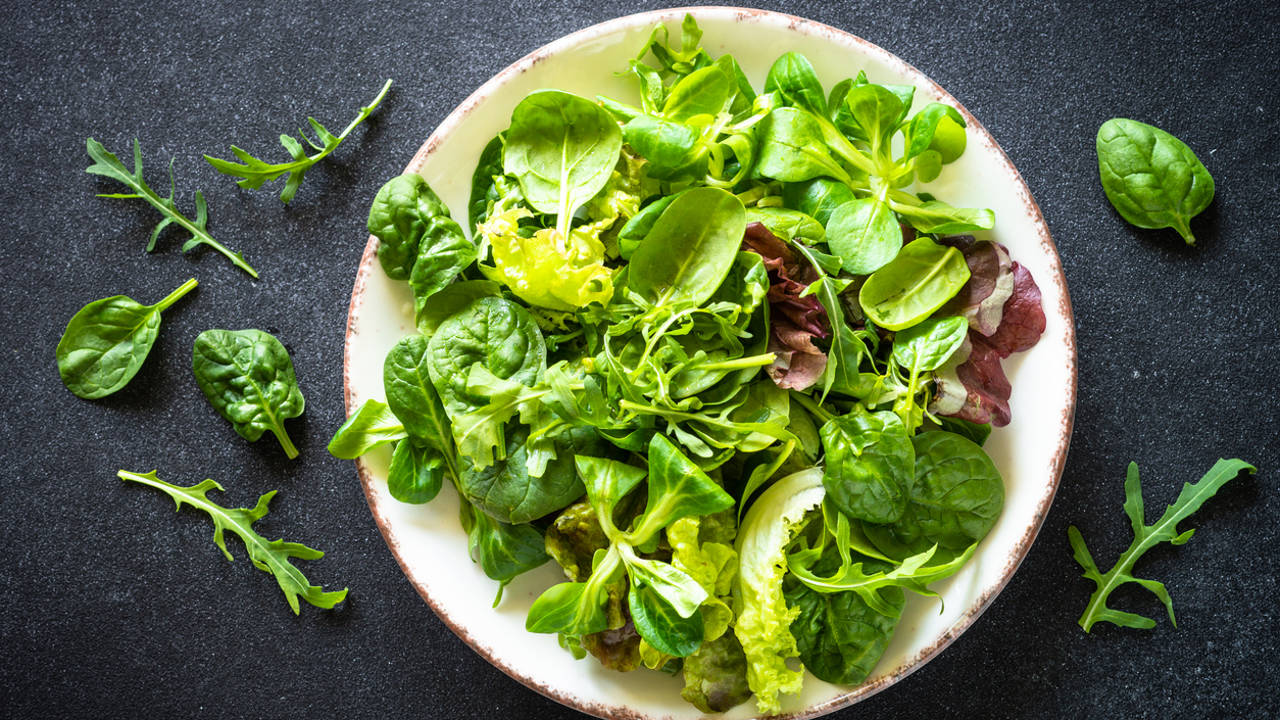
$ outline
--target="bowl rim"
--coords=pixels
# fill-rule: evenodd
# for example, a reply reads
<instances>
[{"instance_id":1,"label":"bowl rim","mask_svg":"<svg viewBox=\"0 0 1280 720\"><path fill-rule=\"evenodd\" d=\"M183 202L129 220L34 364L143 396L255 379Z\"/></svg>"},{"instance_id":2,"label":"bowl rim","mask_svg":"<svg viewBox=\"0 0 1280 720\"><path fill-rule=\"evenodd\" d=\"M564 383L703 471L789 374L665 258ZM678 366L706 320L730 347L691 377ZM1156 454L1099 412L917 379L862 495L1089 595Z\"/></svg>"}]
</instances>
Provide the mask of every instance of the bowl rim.
<instances>
[{"instance_id":1,"label":"bowl rim","mask_svg":"<svg viewBox=\"0 0 1280 720\"><path fill-rule=\"evenodd\" d=\"M439 123L406 166L403 173L418 172L444 139L489 95L542 60L598 36L639 25L651 26L692 15L697 19L708 16L729 16L736 20L778 25L808 36L824 37L853 47L907 73L961 113L974 137L989 145L1012 180L1037 231L1037 239L1051 269L1049 280L1059 288L1063 303L1057 310L1063 322L1069 380L1056 449L1050 464L1050 483L1038 502L1034 516L1000 574L1000 579L967 608L958 620L932 644L876 680L855 687L831 699L792 712L768 717L784 720L803 720L824 715L851 705L889 687L929 662L977 621L1011 579L1035 541L1060 484L1072 434L1078 382L1077 351L1073 311L1061 261L1041 211L1020 173L994 138L970 111L931 78L894 54L859 36L823 23L780 12L729 6L696 6L654 10L618 17L569 33L533 51L501 70L468 96ZM375 504L371 469L363 457L355 459L357 472L375 523L405 576L421 597L452 632L489 663L524 686L567 707L608 720L645 720L651 716L628 707L595 702L527 677L473 640L468 631L431 597L424 584L415 581L388 522ZM352 356L356 350L355 331L369 275L376 266L377 239L370 234L361 258L349 305L344 341L343 394L347 416L356 409L351 380Z\"/></svg>"}]
</instances>

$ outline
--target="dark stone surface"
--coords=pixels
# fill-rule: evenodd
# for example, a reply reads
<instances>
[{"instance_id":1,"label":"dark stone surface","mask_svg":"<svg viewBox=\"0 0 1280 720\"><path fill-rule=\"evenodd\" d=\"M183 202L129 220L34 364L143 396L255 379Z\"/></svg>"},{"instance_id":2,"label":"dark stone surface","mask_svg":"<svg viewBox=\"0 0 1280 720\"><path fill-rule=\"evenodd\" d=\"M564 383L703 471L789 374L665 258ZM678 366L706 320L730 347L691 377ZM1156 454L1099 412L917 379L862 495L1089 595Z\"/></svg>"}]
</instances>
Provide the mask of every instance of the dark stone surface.
<instances>
[{"instance_id":1,"label":"dark stone surface","mask_svg":"<svg viewBox=\"0 0 1280 720\"><path fill-rule=\"evenodd\" d=\"M416 595L384 547L349 464L328 457L323 446L342 418L341 347L348 295L362 246L367 205L382 181L398 172L433 127L476 86L521 55L572 30L651 6L634 2L280 4L258 1L230 3L4 3L0 71L5 113L2 156L4 363L7 406L0 428L8 472L0 490L1 714L14 718L574 717L566 710L507 679L459 641ZM947 651L905 681L840 717L1262 717L1275 713L1278 639L1276 471L1280 463L1276 368L1280 353L1276 180L1280 165L1278 6L1267 2L1147 3L780 3L777 8L847 29L896 53L945 86L984 122L1025 176L1059 244L1075 307L1080 351L1079 401L1073 445L1057 500L1027 561L982 619ZM1133 458L1143 465L1152 514L1221 455L1252 459L1262 472L1229 486L1188 525L1201 528L1189 546L1155 550L1139 568L1171 589L1181 626L1173 629L1152 596L1122 590L1113 603L1160 619L1150 633L1100 626L1088 636L1074 624L1090 590L1070 557L1065 528L1079 524L1104 565L1129 541L1121 509L1123 468ZM1186 248L1173 233L1133 230L1110 209L1097 182L1093 137L1100 122L1116 114L1152 121L1190 143L1217 178L1218 200L1195 225L1202 247ZM306 415L289 426L303 457L290 463L270 439L248 445L204 401L190 376L190 344L200 329L257 326L279 335L292 352L308 401ZM227 503L246 504L266 489L281 490L263 529L328 551L305 569L314 582L352 589L345 609L292 616L272 579L252 568L235 540L236 563L225 563L210 543L208 521L113 477L119 467L149 469L185 483L210 475L228 486ZM194 274L202 286L168 313L152 356L127 389L101 402L80 401L60 386L52 352L68 317L90 299L120 292L151 302ZM210 251L179 254L177 235L166 235L152 256L141 253L156 214L142 205L92 197L118 187L84 174L86 135L123 154L137 134L156 185L172 156L183 208L203 188L216 236L244 253L263 273L256 284ZM275 136L311 114L339 128L388 76L397 84L382 110L306 182L288 209L269 191L243 191L199 160L234 143L276 158Z\"/></svg>"}]
</instances>

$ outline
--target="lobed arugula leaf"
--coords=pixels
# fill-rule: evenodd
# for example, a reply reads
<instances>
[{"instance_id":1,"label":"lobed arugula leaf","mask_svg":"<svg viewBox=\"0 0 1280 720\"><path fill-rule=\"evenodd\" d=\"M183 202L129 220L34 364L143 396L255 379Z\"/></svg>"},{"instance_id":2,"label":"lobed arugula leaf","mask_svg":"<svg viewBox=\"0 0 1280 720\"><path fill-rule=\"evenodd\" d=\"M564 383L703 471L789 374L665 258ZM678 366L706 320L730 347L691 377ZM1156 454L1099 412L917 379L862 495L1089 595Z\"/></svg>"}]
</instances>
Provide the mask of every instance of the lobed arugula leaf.
<instances>
[{"instance_id":1,"label":"lobed arugula leaf","mask_svg":"<svg viewBox=\"0 0 1280 720\"><path fill-rule=\"evenodd\" d=\"M143 167L139 140L134 138L134 169L131 173L118 158L92 137L86 140L86 150L95 163L85 169L87 173L104 176L118 181L132 189L132 193L99 194L98 197L121 199L143 199L165 216L154 228L146 248L147 253L154 251L159 234L172 223L192 234L182 247L184 253L200 245L208 245L229 259L235 265L256 279L259 273L245 261L242 254L234 252L214 239L207 230L207 207L203 194L197 190L195 194L197 217L193 220L185 216L177 210L174 198L175 188L171 161L169 171L171 188L168 197L162 198L147 185L143 177Z\"/></svg>"},{"instance_id":2,"label":"lobed arugula leaf","mask_svg":"<svg viewBox=\"0 0 1280 720\"><path fill-rule=\"evenodd\" d=\"M361 107L358 115L339 135L333 135L323 124L308 116L308 122L320 143L314 142L300 128L298 134L302 141L318 152L310 156L301 142L287 134L280 135L280 142L293 158L291 162L272 164L257 158L235 145L231 145L231 151L241 162L234 162L205 155L206 161L218 171L224 174L241 178L237 183L242 188L255 189L287 173L288 177L280 196L283 203L288 204L296 193L307 170L334 151L351 132L374 112L389 91L393 81L388 79L374 100L367 106Z\"/></svg>"},{"instance_id":3,"label":"lobed arugula leaf","mask_svg":"<svg viewBox=\"0 0 1280 720\"><path fill-rule=\"evenodd\" d=\"M155 470L148 473L131 472L122 469L116 474L124 481L136 482L163 491L174 499L179 511L184 503L198 510L208 513L214 525L214 541L229 561L234 560L225 543L225 532L230 531L241 538L255 567L274 576L294 613L300 614L299 597L317 607L328 609L343 601L347 595L348 589L327 592L320 586L311 585L305 575L292 563L291 559L313 560L322 557L324 553L301 544L280 539L269 541L251 527L255 522L268 514L268 504L277 492L271 491L261 495L253 508L226 508L210 500L206 495L211 489L224 490L223 486L211 479L206 479L194 486L184 487L159 479Z\"/></svg>"},{"instance_id":4,"label":"lobed arugula leaf","mask_svg":"<svg viewBox=\"0 0 1280 720\"><path fill-rule=\"evenodd\" d=\"M1129 463L1125 484L1126 499L1123 507L1132 524L1134 540L1105 574L1100 571L1076 525L1069 526L1068 535L1076 560L1084 569L1083 577L1092 580L1097 586L1078 622L1087 633L1097 622L1109 622L1122 627L1149 629L1155 626L1154 620L1137 614L1110 608L1106 604L1111 592L1126 583L1135 582L1158 597L1164 605L1171 621L1177 627L1172 602L1166 587L1161 582L1136 577L1131 573L1135 562L1150 549L1162 542L1178 545L1185 544L1192 537L1194 529L1178 532L1177 525L1196 511L1224 485L1244 471L1255 472L1257 468L1239 459L1220 459L1197 483L1184 485L1177 498L1153 525L1146 525L1144 504L1137 463Z\"/></svg>"}]
</instances>

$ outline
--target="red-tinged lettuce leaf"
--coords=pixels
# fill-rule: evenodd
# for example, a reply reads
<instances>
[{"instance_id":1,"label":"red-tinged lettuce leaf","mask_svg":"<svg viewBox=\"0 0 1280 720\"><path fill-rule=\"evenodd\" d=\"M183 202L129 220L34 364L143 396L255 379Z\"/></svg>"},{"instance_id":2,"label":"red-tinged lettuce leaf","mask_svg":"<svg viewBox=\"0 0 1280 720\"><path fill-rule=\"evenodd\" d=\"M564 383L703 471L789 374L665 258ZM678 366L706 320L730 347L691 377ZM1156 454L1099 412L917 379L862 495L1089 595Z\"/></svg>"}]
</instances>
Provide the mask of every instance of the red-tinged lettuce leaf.
<instances>
[{"instance_id":1,"label":"red-tinged lettuce leaf","mask_svg":"<svg viewBox=\"0 0 1280 720\"><path fill-rule=\"evenodd\" d=\"M1011 386L1002 368L1000 354L984 337L971 330L968 337L971 349L966 360L957 366L942 368L936 378L934 399L930 404L930 411L938 415L954 417L981 424L989 423L997 427L1008 425L1010 418L1009 400L1011 395Z\"/></svg>"},{"instance_id":2,"label":"red-tinged lettuce leaf","mask_svg":"<svg viewBox=\"0 0 1280 720\"><path fill-rule=\"evenodd\" d=\"M987 241L974 241L968 235L944 239L946 244L956 247L962 251L970 271L970 278L955 297L945 306L944 313L965 317L973 330L985 336L989 336L996 332L1001 323L1004 306L1014 293L1015 281L1012 271L1012 263L1006 248L999 244Z\"/></svg>"},{"instance_id":3,"label":"red-tinged lettuce leaf","mask_svg":"<svg viewBox=\"0 0 1280 720\"><path fill-rule=\"evenodd\" d=\"M1012 269L1014 284L1013 293L1003 307L1003 319L995 333L986 340L1003 358L1013 353L1026 351L1036 344L1046 327L1046 317L1043 310L1041 293L1031 273L1021 264L1014 262Z\"/></svg>"},{"instance_id":4,"label":"red-tinged lettuce leaf","mask_svg":"<svg viewBox=\"0 0 1280 720\"><path fill-rule=\"evenodd\" d=\"M774 235L761 223L751 223L747 227L743 243L743 249L760 254L769 273L770 289L767 298L770 305L770 334L768 349L776 355L775 361L765 370L780 388L802 390L815 384L826 368L827 356L813 340L827 338L830 334L828 318L816 295L801 297L805 289L817 279L817 274L811 266L796 255L786 243Z\"/></svg>"}]
</instances>

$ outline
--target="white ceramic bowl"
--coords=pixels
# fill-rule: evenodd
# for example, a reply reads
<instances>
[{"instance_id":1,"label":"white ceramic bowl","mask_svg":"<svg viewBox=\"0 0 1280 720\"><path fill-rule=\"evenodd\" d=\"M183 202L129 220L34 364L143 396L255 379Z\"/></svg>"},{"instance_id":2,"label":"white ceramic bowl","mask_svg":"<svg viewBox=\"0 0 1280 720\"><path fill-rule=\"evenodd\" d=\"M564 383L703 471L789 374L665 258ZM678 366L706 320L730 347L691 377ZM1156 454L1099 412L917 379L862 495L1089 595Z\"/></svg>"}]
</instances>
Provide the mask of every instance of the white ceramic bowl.
<instances>
[{"instance_id":1,"label":"white ceramic bowl","mask_svg":"<svg viewBox=\"0 0 1280 720\"><path fill-rule=\"evenodd\" d=\"M993 208L998 222L990 238L1004 243L1040 284L1048 326L1037 347L1005 363L1013 386L1011 426L994 431L986 447L1005 478L1007 497L1003 514L970 563L957 575L936 585L946 604L941 614L936 600L912 596L892 642L872 675L860 687L838 687L808 676L800 696L784 697L784 713L810 718L847 705L889 686L932 658L973 623L1006 584L1031 546L1052 500L1067 453L1075 400L1075 342L1068 294L1057 254L1041 215L1021 177L989 134L958 102L920 72L885 50L834 28L783 14L733 8L693 8L653 12L620 18L570 34L514 63L477 90L439 125L405 169L422 174L459 219L465 216L471 173L484 143L508 125L512 108L530 91L554 87L587 96L637 97L632 80L613 76L637 51L655 24L665 23L676 38L685 11L693 13L704 32L703 45L714 57L730 51L758 89L774 59L790 49L806 54L827 86L864 68L872 82L916 85L916 107L935 100L957 107L969 121L968 148L928 189L952 204ZM542 590L564 578L554 562L519 578L509 586L500 607L491 609L495 586L468 557L455 495L448 489L426 506L402 504L391 498L386 487L388 452L365 456L356 463L371 509L390 548L413 585L444 622L481 655L516 680L560 702L604 718L688 718L702 715L680 697L681 679L642 670L625 674L607 670L592 659L575 660L558 646L555 636L525 632L526 609ZM376 240L370 236L355 282L348 321L345 358L345 399L349 413L367 398L383 399L382 366L385 353L400 338L415 331L408 285L386 279L375 259ZM723 715L727 718L753 717L756 706L751 700Z\"/></svg>"}]
</instances>

